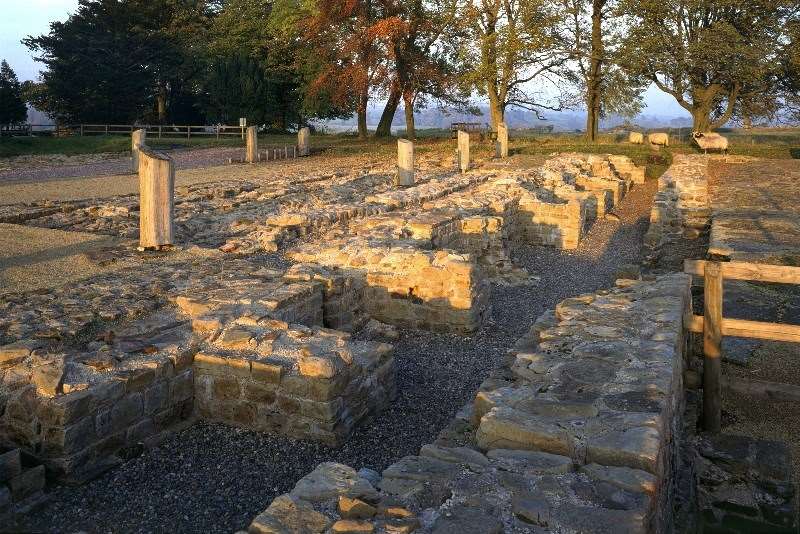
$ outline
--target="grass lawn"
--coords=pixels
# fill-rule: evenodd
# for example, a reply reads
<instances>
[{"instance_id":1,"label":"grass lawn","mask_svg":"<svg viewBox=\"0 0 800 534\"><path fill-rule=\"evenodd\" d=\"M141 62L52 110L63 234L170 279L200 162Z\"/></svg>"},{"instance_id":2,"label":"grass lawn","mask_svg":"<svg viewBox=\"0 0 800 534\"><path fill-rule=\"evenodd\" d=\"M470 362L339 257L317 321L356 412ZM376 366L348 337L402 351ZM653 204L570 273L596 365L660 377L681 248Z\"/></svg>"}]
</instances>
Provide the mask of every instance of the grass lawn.
<instances>
[{"instance_id":1,"label":"grass lawn","mask_svg":"<svg viewBox=\"0 0 800 534\"><path fill-rule=\"evenodd\" d=\"M648 176L657 177L671 164L673 153L699 153L697 147L685 141L679 142L674 138L687 136L689 132L674 132L671 146L657 152L644 145L633 145L626 142L624 134L602 134L596 144L587 143L579 133L560 133L533 135L511 130L511 153L542 156L557 152L613 153L631 157L637 165L648 165ZM62 154L67 155L116 152L122 153L130 150L130 137L125 135L56 138L44 136L30 137L0 138L0 157L31 155ZM800 158L800 128L765 128L749 130L728 130L723 133L730 139L730 154L779 159ZM396 151L396 139L370 139L362 140L351 134L318 135L312 135L312 146L339 154L366 152L390 155ZM198 137L189 139L175 138L148 138L148 145L158 149L174 149L194 147L232 146L243 147L245 142L237 136L219 139ZM417 153L439 152L445 155L455 149L455 140L450 139L450 132L445 130L421 130L416 145ZM259 137L260 147L279 147L296 143L296 135L264 135ZM475 156L488 156L493 152L492 142L487 140L481 143L473 142Z\"/></svg>"}]
</instances>

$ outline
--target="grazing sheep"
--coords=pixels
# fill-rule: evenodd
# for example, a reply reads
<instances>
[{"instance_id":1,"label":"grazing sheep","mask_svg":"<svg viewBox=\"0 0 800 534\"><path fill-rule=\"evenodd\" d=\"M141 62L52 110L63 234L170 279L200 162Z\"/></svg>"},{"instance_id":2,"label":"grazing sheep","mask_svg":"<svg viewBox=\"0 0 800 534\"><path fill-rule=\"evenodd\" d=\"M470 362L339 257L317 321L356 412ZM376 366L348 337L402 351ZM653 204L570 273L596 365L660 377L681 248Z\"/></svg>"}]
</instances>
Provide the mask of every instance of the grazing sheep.
<instances>
[{"instance_id":1,"label":"grazing sheep","mask_svg":"<svg viewBox=\"0 0 800 534\"><path fill-rule=\"evenodd\" d=\"M664 133L652 133L648 135L648 142L652 145L669 146L669 138L668 134Z\"/></svg>"},{"instance_id":2,"label":"grazing sheep","mask_svg":"<svg viewBox=\"0 0 800 534\"><path fill-rule=\"evenodd\" d=\"M728 139L720 134L712 132L692 132L692 137L695 142L706 154L708 150L719 150L727 155L728 149Z\"/></svg>"},{"instance_id":3,"label":"grazing sheep","mask_svg":"<svg viewBox=\"0 0 800 534\"><path fill-rule=\"evenodd\" d=\"M643 134L638 132L629 132L629 134L628 141L633 144L643 144L644 138Z\"/></svg>"}]
</instances>

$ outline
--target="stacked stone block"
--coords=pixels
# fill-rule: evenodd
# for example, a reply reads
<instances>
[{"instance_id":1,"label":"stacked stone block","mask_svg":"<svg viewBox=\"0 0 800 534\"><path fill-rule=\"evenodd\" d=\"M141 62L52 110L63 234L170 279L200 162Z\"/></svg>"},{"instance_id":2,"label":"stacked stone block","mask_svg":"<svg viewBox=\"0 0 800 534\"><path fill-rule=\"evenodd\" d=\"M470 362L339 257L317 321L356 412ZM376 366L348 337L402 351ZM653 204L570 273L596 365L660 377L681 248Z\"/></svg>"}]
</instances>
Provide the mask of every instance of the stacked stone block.
<instances>
[{"instance_id":1,"label":"stacked stone block","mask_svg":"<svg viewBox=\"0 0 800 534\"><path fill-rule=\"evenodd\" d=\"M290 493L280 496L248 527L251 534L279 532L294 525L312 525L321 532L516 532L659 533L672 531L672 488L682 411L683 313L690 300L688 276L672 274L652 282L620 281L617 288L569 299L541 317L514 349L509 366L485 381L473 404L464 408L433 444L423 446L418 455L404 457L379 474L368 469L356 470L340 464L324 463L298 482Z\"/></svg>"},{"instance_id":2,"label":"stacked stone block","mask_svg":"<svg viewBox=\"0 0 800 534\"><path fill-rule=\"evenodd\" d=\"M488 280L469 257L444 251L427 251L399 242L389 247L383 240L372 244L369 239L356 237L348 239L328 240L323 243L302 245L288 252L288 258L301 263L313 262L328 267L336 267L348 274L365 281L364 300L369 316L386 323L409 328L446 332L469 332L478 328L488 310Z\"/></svg>"},{"instance_id":3,"label":"stacked stone block","mask_svg":"<svg viewBox=\"0 0 800 534\"><path fill-rule=\"evenodd\" d=\"M645 262L652 265L658 262L664 248L683 239L687 235L696 235L707 227L710 221L710 208L708 194L708 177L707 160L703 155L674 155L673 165L659 178L659 189L655 197L650 217L650 225L644 239Z\"/></svg>"},{"instance_id":4,"label":"stacked stone block","mask_svg":"<svg viewBox=\"0 0 800 534\"><path fill-rule=\"evenodd\" d=\"M45 498L43 491L45 484L45 470L43 465L31 465L22 455L19 449L4 450L0 448L0 522L14 514L24 512L41 503Z\"/></svg>"},{"instance_id":5,"label":"stacked stone block","mask_svg":"<svg viewBox=\"0 0 800 534\"><path fill-rule=\"evenodd\" d=\"M275 322L258 325L235 323L226 326L216 339L195 356L194 363L196 404L200 417L243 427L287 436L298 439L309 439L335 446L340 445L356 424L386 407L395 394L394 367L391 345L372 342L351 342L344 333L317 327L311 328Z\"/></svg>"}]
</instances>

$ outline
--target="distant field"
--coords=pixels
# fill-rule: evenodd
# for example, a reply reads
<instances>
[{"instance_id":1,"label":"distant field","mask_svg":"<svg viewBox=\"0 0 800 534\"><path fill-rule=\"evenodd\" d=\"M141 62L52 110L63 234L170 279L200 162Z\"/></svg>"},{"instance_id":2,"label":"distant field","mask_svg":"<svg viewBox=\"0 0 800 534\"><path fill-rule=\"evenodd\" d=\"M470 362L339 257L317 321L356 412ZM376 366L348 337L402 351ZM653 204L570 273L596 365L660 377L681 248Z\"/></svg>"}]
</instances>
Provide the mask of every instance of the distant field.
<instances>
[{"instance_id":1,"label":"distant field","mask_svg":"<svg viewBox=\"0 0 800 534\"><path fill-rule=\"evenodd\" d=\"M544 155L559 151L571 151L620 154L629 156L641 165L647 163L654 167L670 164L672 154L699 152L696 146L688 142L689 130L664 129L671 134L671 147L655 153L648 146L627 144L625 134L602 134L596 144L587 143L580 134L568 133L532 134L526 131L511 130L512 152L533 155ZM37 137L0 138L0 157L57 154L68 155L123 152L130 150L130 138L126 136L88 136L63 138ZM800 159L800 128L764 128L748 130L723 130L724 135L728 136L731 144L730 153L755 157L785 159ZM312 135L312 146L338 153L351 153L366 151L381 153L394 151L395 139L375 139L361 140L352 134ZM193 138L189 139L148 139L151 147L163 149L174 148L230 146L244 146L239 136L222 139ZM418 130L418 152L450 150L455 144L447 130ZM289 134L259 136L259 142L263 147L295 144L296 136ZM492 148L491 140L474 145L475 155L490 155Z\"/></svg>"}]
</instances>

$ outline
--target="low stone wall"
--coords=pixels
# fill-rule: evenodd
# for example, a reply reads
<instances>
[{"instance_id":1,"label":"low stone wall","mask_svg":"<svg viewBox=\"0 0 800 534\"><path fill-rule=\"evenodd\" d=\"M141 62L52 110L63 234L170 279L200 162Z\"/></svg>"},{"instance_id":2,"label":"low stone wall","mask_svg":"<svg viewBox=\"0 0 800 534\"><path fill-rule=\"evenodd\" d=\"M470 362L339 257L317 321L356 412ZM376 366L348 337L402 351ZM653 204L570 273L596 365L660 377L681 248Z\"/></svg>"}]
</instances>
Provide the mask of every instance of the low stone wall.
<instances>
[{"instance_id":1,"label":"low stone wall","mask_svg":"<svg viewBox=\"0 0 800 534\"><path fill-rule=\"evenodd\" d=\"M676 154L670 167L659 179L659 190L655 197L650 219L650 226L644 240L644 249L645 263L652 265L656 264L665 248L687 237L694 238L708 226L711 214L708 196L708 158L701 155L690 155Z\"/></svg>"},{"instance_id":2,"label":"low stone wall","mask_svg":"<svg viewBox=\"0 0 800 534\"><path fill-rule=\"evenodd\" d=\"M58 341L50 344L45 336L57 335L51 331L28 331L8 326L3 336L26 336L0 347L0 443L17 447L40 459L55 476L77 480L91 478L195 416L338 446L356 425L384 408L395 395L395 376L391 346L377 342L351 341L346 333L324 328L326 304L346 305L347 286L343 277L328 276L328 285L319 277L287 276L241 260L211 267L201 260L190 276L172 274L170 288L158 285L159 275L169 276L165 264L147 274L134 270L109 289L116 301L98 298L103 284L98 279L94 296L97 303L116 306L81 319L75 316L60 324L53 319L73 308L59 309L61 303L80 303L72 293L77 287L56 290L61 299L40 302L34 297L25 302L35 309L7 307L30 319L39 313L58 328ZM112 311L146 298L151 305L124 316ZM141 286L134 282L139 277L149 281Z\"/></svg>"},{"instance_id":3,"label":"low stone wall","mask_svg":"<svg viewBox=\"0 0 800 534\"><path fill-rule=\"evenodd\" d=\"M379 321L403 327L448 332L469 332L479 327L488 308L488 280L469 257L445 251L425 251L399 241L389 247L383 240L373 245L367 238L355 238L330 240L317 244L304 244L288 252L288 258L301 263L313 262L328 267L335 267L364 282L364 305L369 315Z\"/></svg>"},{"instance_id":4,"label":"low stone wall","mask_svg":"<svg viewBox=\"0 0 800 534\"><path fill-rule=\"evenodd\" d=\"M19 449L6 450L0 449L0 523L18 513L24 513L41 504L47 499L43 491L45 484L45 468L41 465L30 465L22 455Z\"/></svg>"},{"instance_id":5,"label":"low stone wall","mask_svg":"<svg viewBox=\"0 0 800 534\"><path fill-rule=\"evenodd\" d=\"M511 355L509 365L484 382L473 404L462 410L434 444L423 446L418 456L407 456L380 473L326 462L298 482L290 493L280 496L248 527L251 534L279 532L300 525L317 532L466 532L495 533L515 531L562 532L670 532L673 473L683 410L682 375L684 363L683 313L690 302L688 275L676 274L650 281L619 281L619 287L569 299L541 317Z\"/></svg>"}]
</instances>

